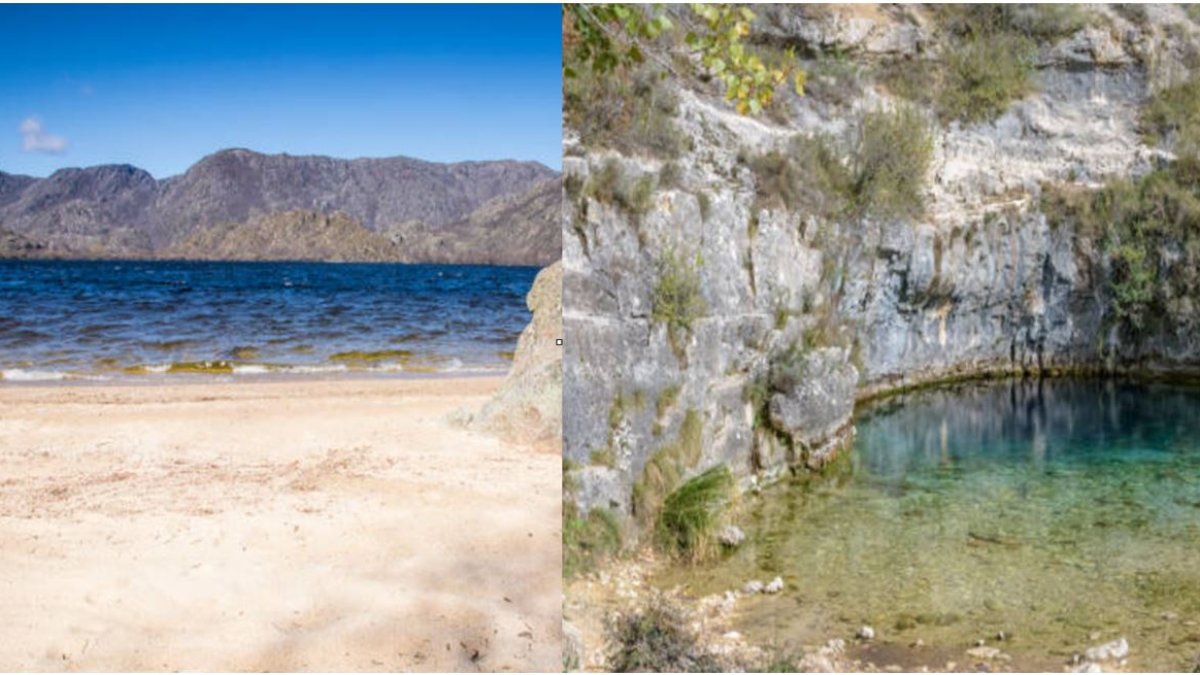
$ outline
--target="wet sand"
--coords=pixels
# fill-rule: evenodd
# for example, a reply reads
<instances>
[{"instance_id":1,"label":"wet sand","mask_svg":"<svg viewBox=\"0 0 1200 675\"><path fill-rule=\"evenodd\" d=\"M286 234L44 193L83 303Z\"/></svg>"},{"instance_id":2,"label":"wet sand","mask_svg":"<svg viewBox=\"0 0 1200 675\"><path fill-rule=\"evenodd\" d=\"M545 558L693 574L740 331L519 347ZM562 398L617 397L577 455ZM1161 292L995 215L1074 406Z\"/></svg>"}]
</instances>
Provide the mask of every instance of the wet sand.
<instances>
[{"instance_id":1,"label":"wet sand","mask_svg":"<svg viewBox=\"0 0 1200 675\"><path fill-rule=\"evenodd\" d=\"M499 385L502 378L269 382L128 386L0 386L0 619L0 670L523 670L560 670L561 590L560 458L458 428L445 421L459 407L479 408Z\"/></svg>"}]
</instances>

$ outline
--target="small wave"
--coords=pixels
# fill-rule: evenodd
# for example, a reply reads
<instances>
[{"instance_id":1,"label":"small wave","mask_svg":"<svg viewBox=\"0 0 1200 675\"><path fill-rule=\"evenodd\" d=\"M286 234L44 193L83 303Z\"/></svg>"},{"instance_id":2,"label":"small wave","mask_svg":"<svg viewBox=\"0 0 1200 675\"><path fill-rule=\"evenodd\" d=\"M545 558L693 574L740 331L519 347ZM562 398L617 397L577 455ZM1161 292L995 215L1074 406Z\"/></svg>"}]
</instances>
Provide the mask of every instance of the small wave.
<instances>
[{"instance_id":1,"label":"small wave","mask_svg":"<svg viewBox=\"0 0 1200 675\"><path fill-rule=\"evenodd\" d=\"M236 375L241 374L266 374L276 370L269 366L261 364L234 364L232 367L232 373Z\"/></svg>"},{"instance_id":2,"label":"small wave","mask_svg":"<svg viewBox=\"0 0 1200 675\"><path fill-rule=\"evenodd\" d=\"M11 381L54 381L66 379L70 376L66 373L57 371L45 371L14 369L0 370L0 379Z\"/></svg>"}]
</instances>

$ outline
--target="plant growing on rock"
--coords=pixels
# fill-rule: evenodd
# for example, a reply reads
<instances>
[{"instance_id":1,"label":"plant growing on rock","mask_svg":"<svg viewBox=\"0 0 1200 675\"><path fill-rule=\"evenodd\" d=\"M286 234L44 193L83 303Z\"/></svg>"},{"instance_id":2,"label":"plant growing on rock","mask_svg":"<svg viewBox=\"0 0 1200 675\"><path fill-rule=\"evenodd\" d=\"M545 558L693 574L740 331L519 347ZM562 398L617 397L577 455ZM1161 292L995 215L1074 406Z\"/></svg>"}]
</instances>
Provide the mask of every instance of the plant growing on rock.
<instances>
[{"instance_id":1,"label":"plant growing on rock","mask_svg":"<svg viewBox=\"0 0 1200 675\"><path fill-rule=\"evenodd\" d=\"M897 217L915 219L924 212L924 180L932 159L933 140L929 127L921 113L910 104L893 109L867 112L857 123L852 136L841 145L849 146L846 158L839 156L838 143L829 136L797 136L792 139L786 153L774 151L746 160L756 176L756 190L760 204L781 206L810 212L825 218Z\"/></svg>"},{"instance_id":2,"label":"plant growing on rock","mask_svg":"<svg viewBox=\"0 0 1200 675\"><path fill-rule=\"evenodd\" d=\"M684 339L690 332L694 322L706 312L707 306L701 294L699 269L703 261L697 253L693 265L672 250L662 254L657 263L657 280L653 290L651 319L654 324L666 325L668 340L677 357L683 358L685 350Z\"/></svg>"},{"instance_id":3,"label":"plant growing on rock","mask_svg":"<svg viewBox=\"0 0 1200 675\"><path fill-rule=\"evenodd\" d=\"M676 439L660 448L652 455L643 468L640 476L632 487L632 504L633 514L644 527L648 528L655 523L666 498L675 488L684 474L698 463L701 457L702 421L700 414L690 409L686 414Z\"/></svg>"},{"instance_id":4,"label":"plant growing on rock","mask_svg":"<svg viewBox=\"0 0 1200 675\"><path fill-rule=\"evenodd\" d=\"M621 529L616 517L612 512L602 508L593 508L584 516L580 515L574 499L563 499L563 578L570 578L592 568L601 560L619 552L622 545Z\"/></svg>"},{"instance_id":5,"label":"plant growing on rock","mask_svg":"<svg viewBox=\"0 0 1200 675\"><path fill-rule=\"evenodd\" d=\"M1107 286L1110 315L1131 339L1138 341L1154 323L1166 321L1172 317L1171 304L1173 298L1190 297L1200 290L1200 178L1194 174L1191 161L1179 161L1137 179L1114 179L1098 190L1051 186L1043 188L1042 209L1052 227L1071 227L1082 235L1097 240L1108 262Z\"/></svg>"},{"instance_id":6,"label":"plant growing on rock","mask_svg":"<svg viewBox=\"0 0 1200 675\"><path fill-rule=\"evenodd\" d=\"M1038 45L1073 33L1085 26L1090 16L1086 10L1074 5L1011 4L950 4L933 6L930 10L946 41L937 59L912 63L894 63L884 67L883 74L893 93L917 102L932 104L943 122L958 120L968 124L989 121L1001 115L1013 101L1023 98L1035 90L1032 78Z\"/></svg>"}]
</instances>

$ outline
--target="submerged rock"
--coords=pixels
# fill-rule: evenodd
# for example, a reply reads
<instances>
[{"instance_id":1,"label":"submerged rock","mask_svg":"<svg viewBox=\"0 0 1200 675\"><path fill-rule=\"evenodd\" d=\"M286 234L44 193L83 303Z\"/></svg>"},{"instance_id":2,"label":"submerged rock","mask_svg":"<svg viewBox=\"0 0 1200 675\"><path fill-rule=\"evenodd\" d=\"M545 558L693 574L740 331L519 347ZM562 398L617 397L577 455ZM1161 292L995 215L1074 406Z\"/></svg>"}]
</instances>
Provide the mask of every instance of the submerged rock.
<instances>
[{"instance_id":1,"label":"submerged rock","mask_svg":"<svg viewBox=\"0 0 1200 675\"><path fill-rule=\"evenodd\" d=\"M781 577L777 576L768 584L764 587L763 592L769 594L775 594L781 592L784 587L784 582Z\"/></svg>"},{"instance_id":2,"label":"submerged rock","mask_svg":"<svg viewBox=\"0 0 1200 675\"><path fill-rule=\"evenodd\" d=\"M856 637L863 640L871 640L875 638L875 630L870 626L865 625L860 627L856 633Z\"/></svg>"}]
</instances>

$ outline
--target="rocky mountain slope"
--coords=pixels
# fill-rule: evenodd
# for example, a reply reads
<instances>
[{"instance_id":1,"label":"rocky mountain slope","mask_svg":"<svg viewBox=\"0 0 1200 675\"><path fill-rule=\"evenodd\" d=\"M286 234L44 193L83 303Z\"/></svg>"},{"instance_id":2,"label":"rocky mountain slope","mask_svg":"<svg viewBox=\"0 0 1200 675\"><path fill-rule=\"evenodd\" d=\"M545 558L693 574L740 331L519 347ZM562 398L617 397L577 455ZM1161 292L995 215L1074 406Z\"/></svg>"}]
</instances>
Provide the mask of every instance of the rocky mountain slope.
<instances>
[{"instance_id":1,"label":"rocky mountain slope","mask_svg":"<svg viewBox=\"0 0 1200 675\"><path fill-rule=\"evenodd\" d=\"M305 210L297 210L258 216L247 223L214 225L191 233L185 239L162 252L161 257L179 259L331 261L384 262L396 260L398 256L394 244L384 236L372 231L340 212L328 214Z\"/></svg>"},{"instance_id":2,"label":"rocky mountain slope","mask_svg":"<svg viewBox=\"0 0 1200 675\"><path fill-rule=\"evenodd\" d=\"M656 501L686 478L723 463L746 485L770 479L789 467L820 466L852 431L851 412L857 398L927 382L986 374L1048 374L1075 371L1181 376L1200 373L1200 242L1185 165L1173 162L1187 135L1169 123L1161 139L1147 133L1148 106L1183 99L1200 50L1200 28L1180 6L1089 6L1059 15L1023 10L1004 19L1009 33L963 32L934 7L859 6L762 7L749 40L762 50L796 47L810 76L805 97L782 96L774 109L756 118L736 115L705 82L668 80L658 87L639 83L644 124L621 135L588 122L568 128L564 172L568 195L563 227L565 464L572 498L583 513L599 508L626 517L652 518ZM1033 45L1026 68L990 91L954 92L955 78L982 63L993 75L1025 39Z\"/></svg>"},{"instance_id":3,"label":"rocky mountain slope","mask_svg":"<svg viewBox=\"0 0 1200 675\"><path fill-rule=\"evenodd\" d=\"M121 165L61 170L42 180L0 173L0 226L43 245L47 255L112 257L117 256L155 257L209 226L257 222L261 216L299 210L328 214L339 212L375 233L404 222L420 222L421 235L464 220L490 199L516 196L557 177L557 172L534 162L499 161L440 164L401 157L346 160L314 156L267 155L235 148L207 156L182 174L160 181L138 168ZM533 263L514 250L509 258Z\"/></svg>"},{"instance_id":4,"label":"rocky mountain slope","mask_svg":"<svg viewBox=\"0 0 1200 675\"><path fill-rule=\"evenodd\" d=\"M405 259L433 262L446 262L468 259L488 264L527 264L546 265L561 258L561 183L557 178L542 182L523 194L500 196L486 202L464 219L438 228L431 228L422 223L409 222L392 228L387 234L403 252Z\"/></svg>"}]
</instances>

